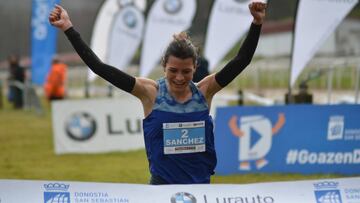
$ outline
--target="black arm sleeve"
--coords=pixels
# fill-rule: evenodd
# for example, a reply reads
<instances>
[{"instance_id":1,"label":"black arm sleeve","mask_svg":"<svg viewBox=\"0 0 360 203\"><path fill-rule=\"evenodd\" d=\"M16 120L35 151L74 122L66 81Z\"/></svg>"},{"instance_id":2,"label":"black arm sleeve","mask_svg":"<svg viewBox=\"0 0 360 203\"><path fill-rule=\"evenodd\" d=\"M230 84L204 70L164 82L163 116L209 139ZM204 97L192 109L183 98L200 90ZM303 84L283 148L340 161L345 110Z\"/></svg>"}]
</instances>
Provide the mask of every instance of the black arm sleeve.
<instances>
[{"instance_id":1,"label":"black arm sleeve","mask_svg":"<svg viewBox=\"0 0 360 203\"><path fill-rule=\"evenodd\" d=\"M72 27L64 32L74 48L81 58L85 63L92 71L112 84L117 87L129 93L133 90L136 80L133 76L127 74L112 66L106 64L101 61L82 39L79 33Z\"/></svg>"},{"instance_id":2,"label":"black arm sleeve","mask_svg":"<svg viewBox=\"0 0 360 203\"><path fill-rule=\"evenodd\" d=\"M251 61L256 49L258 42L260 34L261 29L261 25L257 25L253 23L252 23L249 31L246 38L243 43L237 55L230 62L226 64L224 68L215 74L215 78L218 83L221 87L225 87L227 85L244 70Z\"/></svg>"}]
</instances>

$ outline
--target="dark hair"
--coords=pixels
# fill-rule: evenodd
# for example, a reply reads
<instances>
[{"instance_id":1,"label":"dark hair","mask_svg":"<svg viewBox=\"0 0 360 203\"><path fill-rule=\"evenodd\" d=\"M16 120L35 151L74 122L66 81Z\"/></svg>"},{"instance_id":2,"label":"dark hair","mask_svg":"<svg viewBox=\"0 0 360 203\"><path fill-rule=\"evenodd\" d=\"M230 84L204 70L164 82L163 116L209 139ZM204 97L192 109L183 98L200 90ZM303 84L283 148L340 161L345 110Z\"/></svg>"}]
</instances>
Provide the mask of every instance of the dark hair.
<instances>
[{"instance_id":1,"label":"dark hair","mask_svg":"<svg viewBox=\"0 0 360 203\"><path fill-rule=\"evenodd\" d=\"M183 32L176 34L173 35L173 39L168 46L162 58L162 59L161 63L163 67L165 67L169 57L172 56L182 59L192 58L193 60L194 66L196 66L197 62L198 52L197 54L197 49L192 42L189 36L186 32L183 31Z\"/></svg>"},{"instance_id":2,"label":"dark hair","mask_svg":"<svg viewBox=\"0 0 360 203\"><path fill-rule=\"evenodd\" d=\"M19 64L19 55L17 54L12 54L8 56L8 61L10 64L15 65Z\"/></svg>"},{"instance_id":3,"label":"dark hair","mask_svg":"<svg viewBox=\"0 0 360 203\"><path fill-rule=\"evenodd\" d=\"M52 63L55 64L56 64L61 62L60 59L58 55L54 55L52 59Z\"/></svg>"}]
</instances>

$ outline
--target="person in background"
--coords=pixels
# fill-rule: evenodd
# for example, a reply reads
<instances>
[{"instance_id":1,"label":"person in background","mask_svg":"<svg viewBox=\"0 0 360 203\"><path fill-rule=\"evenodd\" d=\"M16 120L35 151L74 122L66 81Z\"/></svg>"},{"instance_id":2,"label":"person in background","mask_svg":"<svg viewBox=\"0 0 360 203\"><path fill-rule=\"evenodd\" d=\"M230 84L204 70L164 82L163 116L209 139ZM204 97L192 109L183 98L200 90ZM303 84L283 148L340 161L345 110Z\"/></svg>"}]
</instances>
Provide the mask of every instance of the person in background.
<instances>
[{"instance_id":1,"label":"person in background","mask_svg":"<svg viewBox=\"0 0 360 203\"><path fill-rule=\"evenodd\" d=\"M209 71L208 68L209 64L207 59L203 56L199 56L197 60L197 64L198 64L193 77L193 82L195 82L195 83L199 82L204 78L209 75Z\"/></svg>"},{"instance_id":2,"label":"person in background","mask_svg":"<svg viewBox=\"0 0 360 203\"><path fill-rule=\"evenodd\" d=\"M66 91L65 86L66 81L67 77L67 65L61 62L58 58L59 57L54 57L52 61L52 65L47 76L44 86L44 92L46 97L49 101L56 100L60 100L65 98Z\"/></svg>"},{"instance_id":3,"label":"person in background","mask_svg":"<svg viewBox=\"0 0 360 203\"><path fill-rule=\"evenodd\" d=\"M146 152L149 163L149 169L151 174L150 183L154 185L165 184L198 184L210 183L210 178L214 171L217 161L214 143L214 128L213 121L209 113L213 96L227 85L248 66L251 61L257 46L262 24L265 17L266 4L261 2L250 2L249 9L253 19L248 34L236 56L219 71L208 76L197 83L192 82L197 65L198 52L186 32L175 34L164 53L161 62L165 76L156 81L146 78L132 76L114 67L102 62L82 39L80 34L75 30L65 9L57 4L49 16L50 23L63 31L79 55L92 71L111 83L116 87L133 95L141 101L144 112L143 128ZM237 22L232 22L236 27Z\"/></svg>"},{"instance_id":4,"label":"person in background","mask_svg":"<svg viewBox=\"0 0 360 203\"><path fill-rule=\"evenodd\" d=\"M19 65L19 59L18 55L13 54L8 57L9 69L9 73L8 82L9 86L8 91L8 101L12 103L15 109L19 109L23 107L23 93L25 78L25 68Z\"/></svg>"}]
</instances>

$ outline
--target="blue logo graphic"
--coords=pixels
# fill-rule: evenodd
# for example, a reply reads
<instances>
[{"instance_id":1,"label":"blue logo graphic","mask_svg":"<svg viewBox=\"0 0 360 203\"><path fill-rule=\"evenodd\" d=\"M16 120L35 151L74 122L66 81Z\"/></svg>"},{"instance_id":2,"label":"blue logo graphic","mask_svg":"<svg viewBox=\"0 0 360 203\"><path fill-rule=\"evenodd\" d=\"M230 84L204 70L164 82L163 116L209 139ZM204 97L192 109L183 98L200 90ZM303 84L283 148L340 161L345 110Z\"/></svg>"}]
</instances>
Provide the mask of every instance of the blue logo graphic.
<instances>
[{"instance_id":1,"label":"blue logo graphic","mask_svg":"<svg viewBox=\"0 0 360 203\"><path fill-rule=\"evenodd\" d=\"M252 128L250 128L250 148L253 148L255 144L257 144L259 140L260 140L262 136L261 135L256 129Z\"/></svg>"},{"instance_id":2,"label":"blue logo graphic","mask_svg":"<svg viewBox=\"0 0 360 203\"><path fill-rule=\"evenodd\" d=\"M50 183L48 184L44 184L44 189L45 187L46 192L44 192L44 203L70 203L70 193L68 192L67 191L69 187L69 185L62 184L58 183Z\"/></svg>"},{"instance_id":3,"label":"blue logo graphic","mask_svg":"<svg viewBox=\"0 0 360 203\"><path fill-rule=\"evenodd\" d=\"M327 138L329 141L334 140L339 140L343 139L344 123L344 116L331 116L329 120L328 127L328 136Z\"/></svg>"},{"instance_id":4,"label":"blue logo graphic","mask_svg":"<svg viewBox=\"0 0 360 203\"><path fill-rule=\"evenodd\" d=\"M319 203L342 203L340 191L337 189L338 185L338 183L337 182L329 181L325 181L323 182L315 183L314 186L316 188L315 192L316 202Z\"/></svg>"},{"instance_id":5,"label":"blue logo graphic","mask_svg":"<svg viewBox=\"0 0 360 203\"><path fill-rule=\"evenodd\" d=\"M285 115L282 113L278 113L278 121L273 125L269 119L261 115L256 115L242 116L239 120L236 115L231 116L228 122L229 128L233 136L239 137L239 145L238 149L239 151L238 155L239 165L238 169L242 171L250 171L251 169L250 161L255 161L256 167L259 170L265 167L269 162L265 157L271 149L272 145L272 136L278 132L281 129L285 122Z\"/></svg>"},{"instance_id":6,"label":"blue logo graphic","mask_svg":"<svg viewBox=\"0 0 360 203\"><path fill-rule=\"evenodd\" d=\"M95 119L89 114L88 113L80 112L81 113L76 113L71 116L67 121L65 126L67 135L71 138L77 141L84 141L89 139L95 134L97 126L96 125Z\"/></svg>"},{"instance_id":7,"label":"blue logo graphic","mask_svg":"<svg viewBox=\"0 0 360 203\"><path fill-rule=\"evenodd\" d=\"M179 192L175 194L171 197L171 203L196 203L196 199L192 194L185 192Z\"/></svg>"},{"instance_id":8,"label":"blue logo graphic","mask_svg":"<svg viewBox=\"0 0 360 203\"><path fill-rule=\"evenodd\" d=\"M135 15L133 11L128 11L124 14L123 18L125 25L126 25L130 28L134 28L136 26L137 22L136 16Z\"/></svg>"},{"instance_id":9,"label":"blue logo graphic","mask_svg":"<svg viewBox=\"0 0 360 203\"><path fill-rule=\"evenodd\" d=\"M167 13L172 14L178 13L181 10L182 6L182 1L180 0L166 0L164 3L164 9Z\"/></svg>"}]
</instances>

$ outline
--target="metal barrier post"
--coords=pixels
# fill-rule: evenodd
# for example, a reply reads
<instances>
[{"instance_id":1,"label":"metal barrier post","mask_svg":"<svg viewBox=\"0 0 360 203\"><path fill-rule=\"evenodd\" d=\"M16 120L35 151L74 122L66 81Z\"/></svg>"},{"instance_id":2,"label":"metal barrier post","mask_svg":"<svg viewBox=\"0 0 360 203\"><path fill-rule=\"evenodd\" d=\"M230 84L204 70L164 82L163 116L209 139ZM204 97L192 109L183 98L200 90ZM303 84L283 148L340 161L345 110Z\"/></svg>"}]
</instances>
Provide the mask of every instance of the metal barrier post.
<instances>
[{"instance_id":1,"label":"metal barrier post","mask_svg":"<svg viewBox=\"0 0 360 203\"><path fill-rule=\"evenodd\" d=\"M333 78L334 66L330 66L328 73L327 90L328 90L327 94L328 94L327 96L328 104L331 104L331 100L332 86Z\"/></svg>"},{"instance_id":2,"label":"metal barrier post","mask_svg":"<svg viewBox=\"0 0 360 203\"><path fill-rule=\"evenodd\" d=\"M4 108L3 107L3 91L2 80L0 80L0 109Z\"/></svg>"},{"instance_id":3,"label":"metal barrier post","mask_svg":"<svg viewBox=\"0 0 360 203\"><path fill-rule=\"evenodd\" d=\"M359 64L356 70L355 86L355 104L358 104L359 100L359 88L360 72L360 64Z\"/></svg>"}]
</instances>

